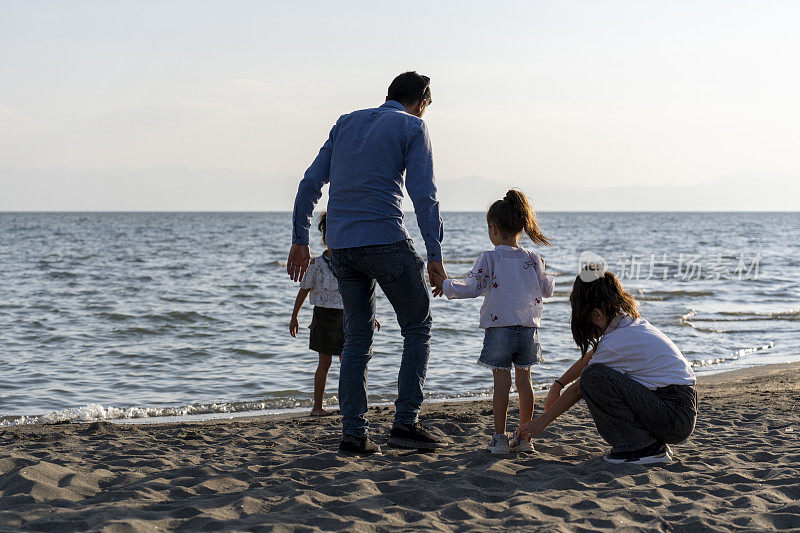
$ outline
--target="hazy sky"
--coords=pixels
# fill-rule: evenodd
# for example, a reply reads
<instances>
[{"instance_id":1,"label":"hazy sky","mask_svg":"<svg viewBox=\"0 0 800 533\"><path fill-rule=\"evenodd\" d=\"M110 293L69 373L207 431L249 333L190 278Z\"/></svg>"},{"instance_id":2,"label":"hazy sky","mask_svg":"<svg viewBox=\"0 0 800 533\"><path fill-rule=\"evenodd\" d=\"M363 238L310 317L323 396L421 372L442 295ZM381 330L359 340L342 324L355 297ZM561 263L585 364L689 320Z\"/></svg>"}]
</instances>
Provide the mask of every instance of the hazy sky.
<instances>
[{"instance_id":1,"label":"hazy sky","mask_svg":"<svg viewBox=\"0 0 800 533\"><path fill-rule=\"evenodd\" d=\"M800 181L800 30L800 3L791 1L467 2L380 2L106 1L0 1L0 187L0 209L234 208L279 208L314 156L339 114L383 103L389 81L398 73L412 68L432 78L433 104L425 117L431 130L438 179L443 182L473 176L535 191L537 187L688 186L731 176L747 179L773 175L770 188ZM202 173L203 183L192 189L194 171ZM725 208L726 192L722 189L718 207Z\"/></svg>"}]
</instances>

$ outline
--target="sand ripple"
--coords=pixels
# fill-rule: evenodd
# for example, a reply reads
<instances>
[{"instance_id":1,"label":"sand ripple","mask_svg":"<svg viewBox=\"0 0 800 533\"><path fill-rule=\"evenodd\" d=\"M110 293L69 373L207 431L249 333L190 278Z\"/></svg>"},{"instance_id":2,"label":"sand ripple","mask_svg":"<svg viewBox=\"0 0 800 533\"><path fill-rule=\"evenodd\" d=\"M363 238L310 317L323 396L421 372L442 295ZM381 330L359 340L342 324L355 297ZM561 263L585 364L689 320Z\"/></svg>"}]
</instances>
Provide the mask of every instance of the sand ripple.
<instances>
[{"instance_id":1,"label":"sand ripple","mask_svg":"<svg viewBox=\"0 0 800 533\"><path fill-rule=\"evenodd\" d=\"M287 530L348 529L387 531L397 528L452 531L495 528L564 530L669 529L674 531L800 528L800 426L795 412L800 398L800 365L777 372L710 381L701 386L701 417L691 442L674 447L678 459L668 465L649 468L606 464L600 458L604 448L583 405L548 429L536 443L537 453L499 458L482 451L490 421L488 404L475 402L428 406L424 419L452 438L452 446L438 454L421 454L390 450L380 457L356 458L336 454L338 418L259 419L190 424L134 426L99 423L6 428L0 435L0 529L75 531L225 530L276 527ZM382 407L371 412L375 436L382 442L390 426L391 411Z\"/></svg>"}]
</instances>

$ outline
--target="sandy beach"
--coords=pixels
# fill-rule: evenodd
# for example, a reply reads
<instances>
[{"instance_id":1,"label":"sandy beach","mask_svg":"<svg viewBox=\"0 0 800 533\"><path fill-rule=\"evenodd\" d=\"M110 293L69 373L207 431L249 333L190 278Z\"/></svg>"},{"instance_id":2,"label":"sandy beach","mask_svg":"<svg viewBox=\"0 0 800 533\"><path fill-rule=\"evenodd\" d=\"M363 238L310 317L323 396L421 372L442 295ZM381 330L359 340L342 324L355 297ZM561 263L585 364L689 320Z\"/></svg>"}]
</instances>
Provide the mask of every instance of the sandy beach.
<instances>
[{"instance_id":1,"label":"sandy beach","mask_svg":"<svg viewBox=\"0 0 800 533\"><path fill-rule=\"evenodd\" d=\"M700 378L700 416L695 434L684 444L674 446L676 461L652 467L607 464L600 458L606 447L596 432L583 402L556 422L535 441L535 453L498 457L484 451L491 418L490 404L484 401L424 405L423 422L450 437L452 444L441 452L426 454L384 448L383 456L363 458L338 454L339 418L280 417L169 424L131 425L109 423L38 425L4 428L0 434L0 528L4 530L58 531L261 530L420 530L479 530L498 527L515 529L572 530L652 529L682 531L707 530L752 530L800 528L800 420L800 363L769 366ZM372 408L373 435L383 444L391 423L391 408ZM544 394L538 395L536 409L540 411ZM510 427L516 427L515 411Z\"/></svg>"}]
</instances>

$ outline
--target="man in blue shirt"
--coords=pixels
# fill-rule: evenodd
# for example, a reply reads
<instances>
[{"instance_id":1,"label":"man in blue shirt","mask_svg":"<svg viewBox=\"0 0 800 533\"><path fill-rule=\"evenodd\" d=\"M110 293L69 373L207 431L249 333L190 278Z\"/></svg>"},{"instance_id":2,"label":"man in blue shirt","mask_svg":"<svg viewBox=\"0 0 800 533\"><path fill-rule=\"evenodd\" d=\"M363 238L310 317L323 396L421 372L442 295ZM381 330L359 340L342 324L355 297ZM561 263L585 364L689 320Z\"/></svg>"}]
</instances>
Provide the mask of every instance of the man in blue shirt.
<instances>
[{"instance_id":1,"label":"man in blue shirt","mask_svg":"<svg viewBox=\"0 0 800 533\"><path fill-rule=\"evenodd\" d=\"M442 442L419 424L418 418L430 349L431 324L430 297L424 277L424 262L416 252L403 222L402 201L404 184L413 203L427 253L427 269L436 295L441 293L440 280L446 277L441 254L443 231L434 179L432 154L428 130L421 118L432 101L429 78L411 71L396 77L389 87L386 101L381 107L356 111L339 118L318 155L301 180L294 205L292 243L286 271L294 281L301 281L309 264L309 230L312 213L326 183L330 183L327 216L327 242L332 250L332 264L343 300L345 340L340 371L339 398L343 422L342 451L367 454L380 452L380 448L369 439L367 413L367 365L371 358L375 312L375 284L379 285L395 310L404 340L402 360L399 372L395 419L389 440L389 445L421 449L434 449Z\"/></svg>"}]
</instances>

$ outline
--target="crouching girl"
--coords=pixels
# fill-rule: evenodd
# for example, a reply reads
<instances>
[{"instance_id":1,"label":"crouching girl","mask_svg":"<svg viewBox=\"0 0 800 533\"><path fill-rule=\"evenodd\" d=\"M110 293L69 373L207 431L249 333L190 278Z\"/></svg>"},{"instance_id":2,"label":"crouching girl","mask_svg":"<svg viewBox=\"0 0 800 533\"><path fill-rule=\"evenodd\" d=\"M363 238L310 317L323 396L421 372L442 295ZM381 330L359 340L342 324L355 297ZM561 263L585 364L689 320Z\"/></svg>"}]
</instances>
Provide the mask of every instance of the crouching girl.
<instances>
[{"instance_id":1,"label":"crouching girl","mask_svg":"<svg viewBox=\"0 0 800 533\"><path fill-rule=\"evenodd\" d=\"M533 437L583 397L599 433L612 449L603 457L607 462L648 464L669 461L673 456L668 444L685 441L693 432L697 415L696 379L690 365L672 341L658 329L640 316L633 296L623 288L614 274L610 272L583 271L576 279L570 296L572 335L583 355L551 387L546 401L544 413L520 428L525 437Z\"/></svg>"}]
</instances>

